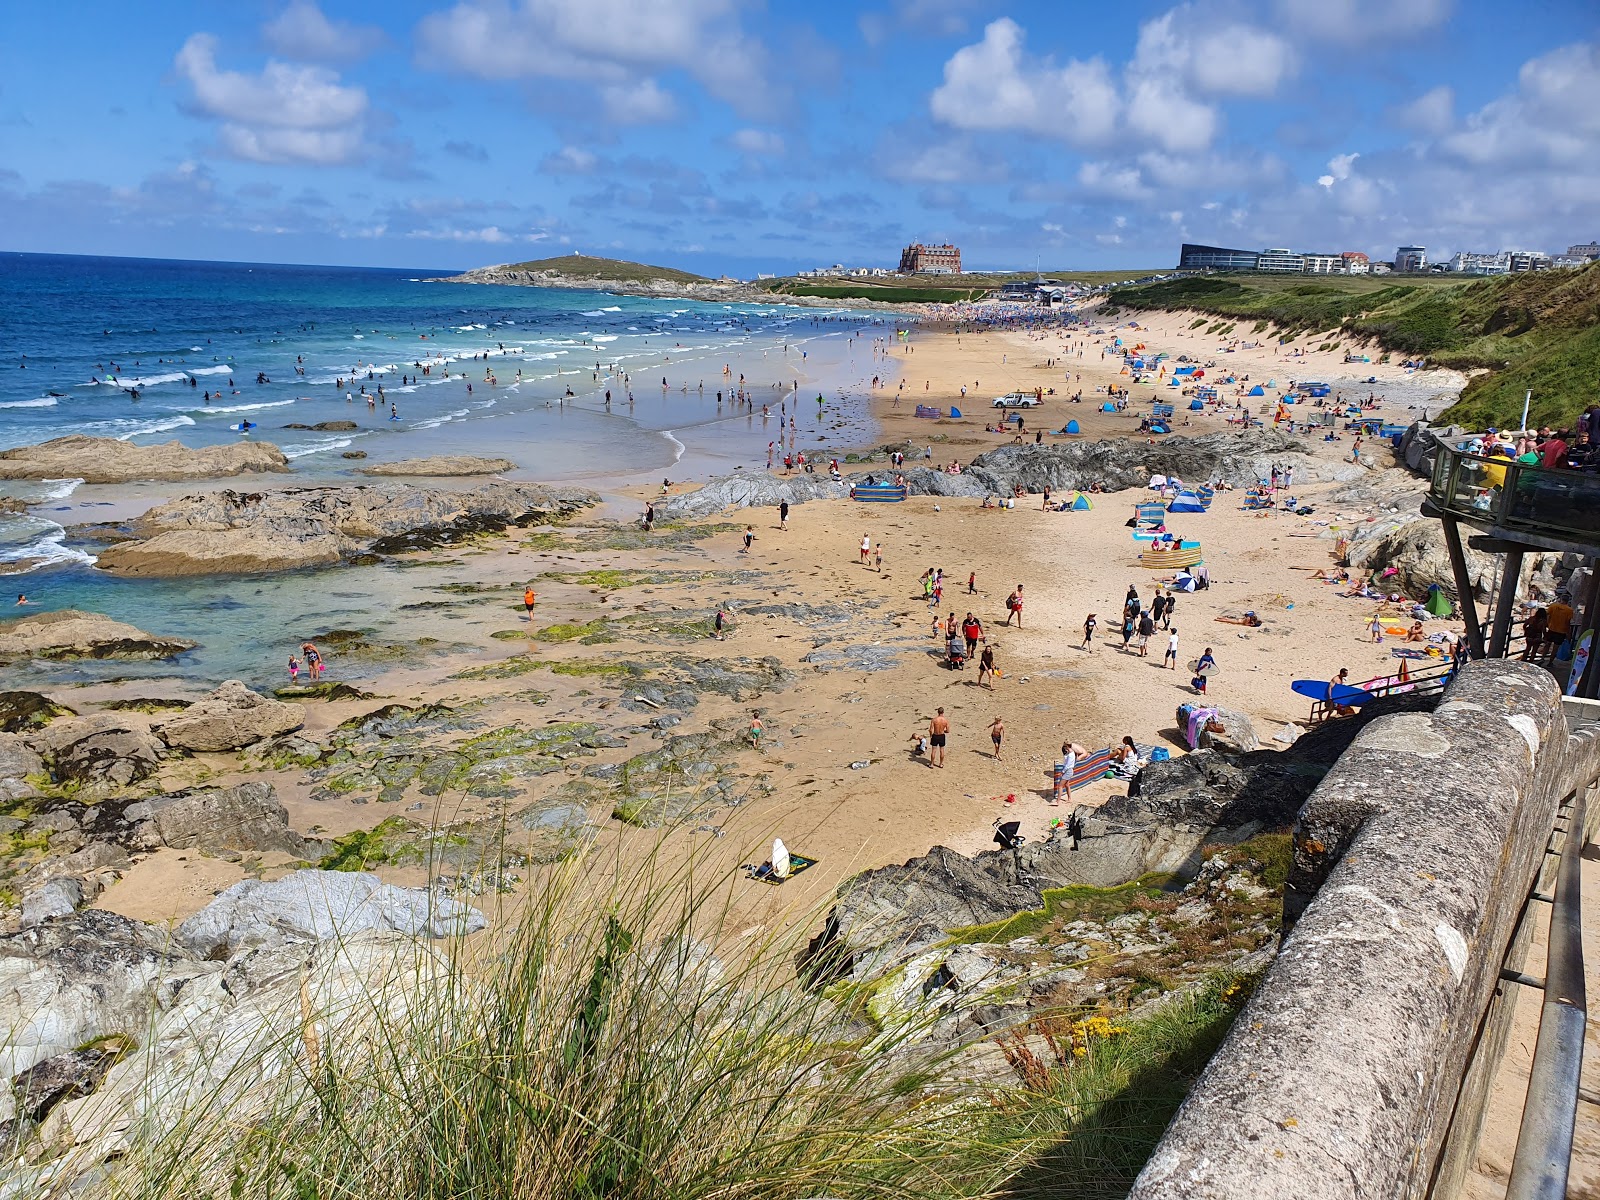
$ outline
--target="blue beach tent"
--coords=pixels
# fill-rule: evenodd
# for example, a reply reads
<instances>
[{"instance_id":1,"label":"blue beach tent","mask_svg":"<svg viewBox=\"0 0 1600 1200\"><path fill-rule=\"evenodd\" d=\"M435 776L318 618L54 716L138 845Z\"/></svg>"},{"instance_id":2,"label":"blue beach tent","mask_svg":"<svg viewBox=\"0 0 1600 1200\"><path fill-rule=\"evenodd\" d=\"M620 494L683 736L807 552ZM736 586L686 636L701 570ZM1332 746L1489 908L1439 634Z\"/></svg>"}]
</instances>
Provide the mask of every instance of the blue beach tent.
<instances>
[{"instance_id":1,"label":"blue beach tent","mask_svg":"<svg viewBox=\"0 0 1600 1200\"><path fill-rule=\"evenodd\" d=\"M1184 490L1176 494L1168 505L1168 511L1175 513L1200 513L1205 511L1205 506L1198 496L1191 490Z\"/></svg>"},{"instance_id":2,"label":"blue beach tent","mask_svg":"<svg viewBox=\"0 0 1600 1200\"><path fill-rule=\"evenodd\" d=\"M1113 402L1106 402L1101 405L1100 411L1105 412L1116 412L1116 407Z\"/></svg>"},{"instance_id":3,"label":"blue beach tent","mask_svg":"<svg viewBox=\"0 0 1600 1200\"><path fill-rule=\"evenodd\" d=\"M1191 401L1189 408L1192 411L1204 411L1204 402L1197 398Z\"/></svg>"},{"instance_id":4,"label":"blue beach tent","mask_svg":"<svg viewBox=\"0 0 1600 1200\"><path fill-rule=\"evenodd\" d=\"M961 418L963 414L958 408L952 406L949 414L951 418Z\"/></svg>"},{"instance_id":5,"label":"blue beach tent","mask_svg":"<svg viewBox=\"0 0 1600 1200\"><path fill-rule=\"evenodd\" d=\"M1074 419L1068 421L1063 431L1066 435L1073 435L1081 433L1079 423Z\"/></svg>"},{"instance_id":6,"label":"blue beach tent","mask_svg":"<svg viewBox=\"0 0 1600 1200\"><path fill-rule=\"evenodd\" d=\"M1265 394L1264 388L1260 385L1256 385L1249 390L1246 394L1249 396L1264 396Z\"/></svg>"},{"instance_id":7,"label":"blue beach tent","mask_svg":"<svg viewBox=\"0 0 1600 1200\"><path fill-rule=\"evenodd\" d=\"M1084 511L1091 510L1093 507L1092 501L1083 492L1079 491L1075 495L1070 507L1076 511Z\"/></svg>"}]
</instances>

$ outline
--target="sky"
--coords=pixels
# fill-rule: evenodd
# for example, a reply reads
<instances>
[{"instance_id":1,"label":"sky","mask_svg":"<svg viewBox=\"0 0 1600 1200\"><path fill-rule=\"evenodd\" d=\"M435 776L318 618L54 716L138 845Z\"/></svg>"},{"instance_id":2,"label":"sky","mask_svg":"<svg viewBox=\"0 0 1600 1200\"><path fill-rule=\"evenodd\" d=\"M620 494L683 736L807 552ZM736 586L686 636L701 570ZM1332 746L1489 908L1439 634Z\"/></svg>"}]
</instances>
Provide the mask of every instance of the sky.
<instances>
[{"instance_id":1,"label":"sky","mask_svg":"<svg viewBox=\"0 0 1600 1200\"><path fill-rule=\"evenodd\" d=\"M455 269L579 252L745 277L824 265L893 266L907 241L955 241L969 268L1144 269L1173 267L1182 241L1393 257L1396 244L1425 244L1434 259L1458 250L1564 249L1600 237L1600 6L1592 0L1192 0L1188 3L962 0L237 0L226 2L73 0L10 6L0 42L0 250Z\"/></svg>"}]
</instances>

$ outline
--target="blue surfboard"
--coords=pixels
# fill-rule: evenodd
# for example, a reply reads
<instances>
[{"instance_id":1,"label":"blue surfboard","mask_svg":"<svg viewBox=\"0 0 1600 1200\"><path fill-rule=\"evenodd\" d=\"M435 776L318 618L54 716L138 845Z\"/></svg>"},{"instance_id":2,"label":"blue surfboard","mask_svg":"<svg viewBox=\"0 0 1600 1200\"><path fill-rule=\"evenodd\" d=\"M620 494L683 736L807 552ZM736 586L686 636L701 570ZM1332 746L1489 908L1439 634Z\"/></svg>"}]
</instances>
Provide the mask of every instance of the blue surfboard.
<instances>
[{"instance_id":1,"label":"blue surfboard","mask_svg":"<svg viewBox=\"0 0 1600 1200\"><path fill-rule=\"evenodd\" d=\"M1340 685L1333 688L1331 700L1334 704L1349 707L1357 707L1371 700L1374 695L1362 689L1346 685ZM1295 693L1313 700L1329 700L1328 681L1309 679L1292 681L1291 688Z\"/></svg>"}]
</instances>

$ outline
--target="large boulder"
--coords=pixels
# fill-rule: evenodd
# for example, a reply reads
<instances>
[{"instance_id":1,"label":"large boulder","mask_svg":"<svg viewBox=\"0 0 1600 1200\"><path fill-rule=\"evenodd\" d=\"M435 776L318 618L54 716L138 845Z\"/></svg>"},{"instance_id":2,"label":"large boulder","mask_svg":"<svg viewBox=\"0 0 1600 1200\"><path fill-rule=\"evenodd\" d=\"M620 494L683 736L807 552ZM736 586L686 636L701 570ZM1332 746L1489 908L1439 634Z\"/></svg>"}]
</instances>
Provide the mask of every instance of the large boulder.
<instances>
[{"instance_id":1,"label":"large boulder","mask_svg":"<svg viewBox=\"0 0 1600 1200\"><path fill-rule=\"evenodd\" d=\"M40 756L58 783L73 783L96 792L119 789L140 781L155 773L165 753L164 744L151 733L147 722L134 713L118 712L58 720L28 739L28 745Z\"/></svg>"},{"instance_id":2,"label":"large boulder","mask_svg":"<svg viewBox=\"0 0 1600 1200\"><path fill-rule=\"evenodd\" d=\"M386 554L447 544L482 533L503 531L510 525L540 524L560 518L599 500L592 492L495 481L469 489L425 488L399 483L283 490L250 494L224 490L182 497L153 509L133 523L133 539L104 548L97 565L120 574L158 576L261 572L331 564L366 553Z\"/></svg>"},{"instance_id":3,"label":"large boulder","mask_svg":"<svg viewBox=\"0 0 1600 1200\"><path fill-rule=\"evenodd\" d=\"M140 1040L152 1012L169 1006L189 980L217 969L214 965L197 962L164 931L106 911L87 910L0 938L0 1028L7 1032L0 1050L0 1078L12 1077L36 1064L111 1034L124 1034Z\"/></svg>"},{"instance_id":4,"label":"large boulder","mask_svg":"<svg viewBox=\"0 0 1600 1200\"><path fill-rule=\"evenodd\" d=\"M1246 754L1260 749L1260 741L1250 718L1240 711L1218 707L1215 718L1206 725L1199 735L1199 747L1213 749L1233 754Z\"/></svg>"},{"instance_id":5,"label":"large boulder","mask_svg":"<svg viewBox=\"0 0 1600 1200\"><path fill-rule=\"evenodd\" d=\"M151 723L153 731L170 747L195 752L235 750L300 728L305 718L301 706L272 699L255 692L238 680L227 680L215 691L176 713L159 717Z\"/></svg>"},{"instance_id":6,"label":"large boulder","mask_svg":"<svg viewBox=\"0 0 1600 1200\"><path fill-rule=\"evenodd\" d=\"M1346 562L1354 571L1395 570L1394 574L1380 579L1381 588L1415 598L1425 596L1431 585L1438 584L1451 598L1460 599L1441 523L1413 511L1382 516L1355 528L1347 545ZM1496 571L1494 557L1481 555L1463 545L1468 571L1475 591L1486 595Z\"/></svg>"},{"instance_id":7,"label":"large boulder","mask_svg":"<svg viewBox=\"0 0 1600 1200\"><path fill-rule=\"evenodd\" d=\"M181 639L158 637L100 614L67 609L33 614L0 622L0 660L33 657L52 659L167 659L193 648L195 643ZM7 693L14 696L26 693Z\"/></svg>"},{"instance_id":8,"label":"large boulder","mask_svg":"<svg viewBox=\"0 0 1600 1200\"><path fill-rule=\"evenodd\" d=\"M361 931L389 931L436 937L474 933L486 926L486 918L475 909L424 888L405 888L383 883L376 875L305 869L273 881L245 880L231 887L178 927L177 943L205 958L226 957L240 950L298 941L343 938Z\"/></svg>"},{"instance_id":9,"label":"large boulder","mask_svg":"<svg viewBox=\"0 0 1600 1200\"><path fill-rule=\"evenodd\" d=\"M277 799L273 787L264 781L252 781L226 788L194 789L167 794L126 806L122 818L131 826L128 849L197 848L206 853L229 851L279 852L298 855L305 853L305 842L289 826L287 811Z\"/></svg>"},{"instance_id":10,"label":"large boulder","mask_svg":"<svg viewBox=\"0 0 1600 1200\"><path fill-rule=\"evenodd\" d=\"M139 445L118 439L71 435L35 445L0 451L0 479L42 480L79 478L89 483L122 483L147 480L168 481L224 477L250 472L286 472L289 468L285 455L271 443L243 441L201 448L188 448L176 440L158 445Z\"/></svg>"}]
</instances>

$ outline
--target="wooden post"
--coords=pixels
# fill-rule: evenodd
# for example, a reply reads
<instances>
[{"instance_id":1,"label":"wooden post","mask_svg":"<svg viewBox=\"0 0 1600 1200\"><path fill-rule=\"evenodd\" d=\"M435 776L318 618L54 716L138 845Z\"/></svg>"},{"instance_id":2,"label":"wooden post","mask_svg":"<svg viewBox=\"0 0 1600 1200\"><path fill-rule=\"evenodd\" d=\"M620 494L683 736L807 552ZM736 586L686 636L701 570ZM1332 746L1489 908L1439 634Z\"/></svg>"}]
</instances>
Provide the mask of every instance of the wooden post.
<instances>
[{"instance_id":1,"label":"wooden post","mask_svg":"<svg viewBox=\"0 0 1600 1200\"><path fill-rule=\"evenodd\" d=\"M1444 514L1441 518L1448 554L1457 588L1460 607L1464 621L1469 655L1475 659L1483 658L1485 654L1482 631L1478 619L1458 523L1452 515Z\"/></svg>"},{"instance_id":2,"label":"wooden post","mask_svg":"<svg viewBox=\"0 0 1600 1200\"><path fill-rule=\"evenodd\" d=\"M1487 654L1491 658L1504 658L1508 647L1512 618L1518 598L1520 575L1525 553L1521 548L1506 551Z\"/></svg>"}]
</instances>

